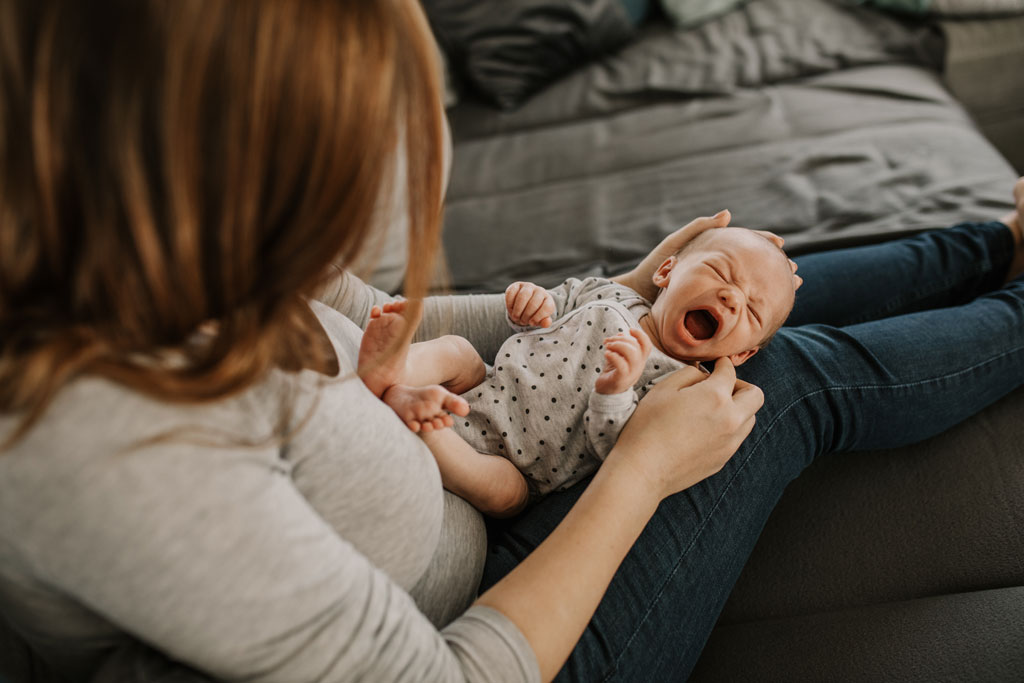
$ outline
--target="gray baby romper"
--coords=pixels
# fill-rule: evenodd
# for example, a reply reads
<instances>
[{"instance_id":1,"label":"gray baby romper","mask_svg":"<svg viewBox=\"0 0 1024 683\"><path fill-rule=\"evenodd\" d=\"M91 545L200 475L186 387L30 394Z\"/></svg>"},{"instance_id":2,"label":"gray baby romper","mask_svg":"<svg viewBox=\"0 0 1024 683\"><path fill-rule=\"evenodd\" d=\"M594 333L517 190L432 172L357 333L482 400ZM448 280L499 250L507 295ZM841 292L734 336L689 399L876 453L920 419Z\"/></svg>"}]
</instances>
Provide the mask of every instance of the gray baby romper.
<instances>
[{"instance_id":1,"label":"gray baby romper","mask_svg":"<svg viewBox=\"0 0 1024 683\"><path fill-rule=\"evenodd\" d=\"M462 395L470 402L471 415L457 420L453 429L478 451L507 457L526 477L532 498L566 488L595 471L611 449L642 395L661 377L685 365L654 348L633 390L609 396L594 392L594 383L604 367L603 344L605 338L638 326L640 317L650 311L650 304L631 289L605 279L589 278L582 280L572 279L549 291L557 303L552 325L547 328L523 328L513 325L518 332L505 340L481 384Z\"/></svg>"}]
</instances>

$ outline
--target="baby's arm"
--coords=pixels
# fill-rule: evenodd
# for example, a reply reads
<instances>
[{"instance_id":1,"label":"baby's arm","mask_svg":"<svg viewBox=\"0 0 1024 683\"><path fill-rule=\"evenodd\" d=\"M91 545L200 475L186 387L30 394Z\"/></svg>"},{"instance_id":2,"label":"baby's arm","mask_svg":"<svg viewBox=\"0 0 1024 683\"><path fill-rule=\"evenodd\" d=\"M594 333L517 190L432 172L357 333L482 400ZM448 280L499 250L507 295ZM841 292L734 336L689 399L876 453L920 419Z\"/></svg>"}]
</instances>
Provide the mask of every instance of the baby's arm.
<instances>
[{"instance_id":1,"label":"baby's arm","mask_svg":"<svg viewBox=\"0 0 1024 683\"><path fill-rule=\"evenodd\" d=\"M468 414L469 408L465 400L456 395L478 384L486 374L483 361L466 339L452 335L410 345L409 340L418 322L418 310L407 310L407 301L397 301L374 307L361 343L358 362L358 374L371 392L389 405L411 430L418 432L451 427L452 421L449 411L462 416Z\"/></svg>"},{"instance_id":2,"label":"baby's arm","mask_svg":"<svg viewBox=\"0 0 1024 683\"><path fill-rule=\"evenodd\" d=\"M596 456L602 460L614 445L621 430L636 408L638 401L633 386L639 379L652 348L651 340L642 330L634 328L603 340L605 365L595 384L595 391L591 394L584 418L584 426L588 442Z\"/></svg>"},{"instance_id":3,"label":"baby's arm","mask_svg":"<svg viewBox=\"0 0 1024 683\"><path fill-rule=\"evenodd\" d=\"M525 478L509 460L499 456L479 453L457 434L449 429L422 434L422 438L433 454L438 464L444 487L467 501L482 513L494 517L510 517L521 511L527 502L528 490Z\"/></svg>"},{"instance_id":4,"label":"baby's arm","mask_svg":"<svg viewBox=\"0 0 1024 683\"><path fill-rule=\"evenodd\" d=\"M637 407L638 401L636 392L631 387L628 391L612 394L602 394L595 392L590 395L589 404L584 416L584 427L588 445L597 458L603 461L615 444L622 429Z\"/></svg>"},{"instance_id":5,"label":"baby's arm","mask_svg":"<svg viewBox=\"0 0 1024 683\"><path fill-rule=\"evenodd\" d=\"M612 286L609 281L599 278L589 278L582 280L571 278L560 285L549 290L530 282L515 282L506 289L505 296L506 311L508 320L517 331L523 331L527 328L537 327L546 328L555 320L587 301L601 298L603 293L613 296L608 290Z\"/></svg>"},{"instance_id":6,"label":"baby's arm","mask_svg":"<svg viewBox=\"0 0 1024 683\"><path fill-rule=\"evenodd\" d=\"M485 363L470 342L463 337L455 335L446 335L435 339L412 344L407 361L405 382L414 386L438 384L457 394L461 394L478 385L485 378L486 370Z\"/></svg>"}]
</instances>

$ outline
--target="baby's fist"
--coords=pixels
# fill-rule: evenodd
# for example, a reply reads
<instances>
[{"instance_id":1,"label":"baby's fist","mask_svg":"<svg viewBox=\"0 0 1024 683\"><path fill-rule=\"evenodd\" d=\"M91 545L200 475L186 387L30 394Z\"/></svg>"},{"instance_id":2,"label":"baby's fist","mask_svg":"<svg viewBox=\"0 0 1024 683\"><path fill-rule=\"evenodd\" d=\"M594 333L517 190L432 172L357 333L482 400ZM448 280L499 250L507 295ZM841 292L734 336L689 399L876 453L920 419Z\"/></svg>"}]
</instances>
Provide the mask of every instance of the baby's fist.
<instances>
[{"instance_id":1,"label":"baby's fist","mask_svg":"<svg viewBox=\"0 0 1024 683\"><path fill-rule=\"evenodd\" d=\"M602 394L617 394L631 389L639 379L652 349L652 343L648 335L641 329L634 328L603 340L605 366L595 382L595 392Z\"/></svg>"},{"instance_id":2,"label":"baby's fist","mask_svg":"<svg viewBox=\"0 0 1024 683\"><path fill-rule=\"evenodd\" d=\"M549 327L552 323L551 317L556 310L554 300L550 293L543 288L535 284L527 282L515 282L506 289L505 296L505 302L509 317L513 324L525 327Z\"/></svg>"}]
</instances>

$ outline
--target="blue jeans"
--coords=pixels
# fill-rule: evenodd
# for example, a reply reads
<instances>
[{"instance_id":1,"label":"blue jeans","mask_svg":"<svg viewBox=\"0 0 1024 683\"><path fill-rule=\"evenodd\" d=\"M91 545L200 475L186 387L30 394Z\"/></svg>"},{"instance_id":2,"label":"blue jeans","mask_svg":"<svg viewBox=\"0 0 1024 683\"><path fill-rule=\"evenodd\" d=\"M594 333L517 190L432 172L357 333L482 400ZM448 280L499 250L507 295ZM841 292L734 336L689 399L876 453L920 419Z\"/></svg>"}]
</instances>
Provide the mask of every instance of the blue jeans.
<instances>
[{"instance_id":1,"label":"blue jeans","mask_svg":"<svg viewBox=\"0 0 1024 683\"><path fill-rule=\"evenodd\" d=\"M721 472L664 501L623 563L584 634L557 681L680 681L688 677L769 515L787 485L819 454L900 446L935 435L965 419L1024 383L1024 277L1002 286L1013 250L1010 232L1000 223L962 225L879 245L815 254L797 259L805 281L786 327L737 373L763 390L766 398L753 431ZM550 495L518 518L492 525L483 589L500 579L557 525L587 485L584 481L566 492Z\"/></svg>"}]
</instances>

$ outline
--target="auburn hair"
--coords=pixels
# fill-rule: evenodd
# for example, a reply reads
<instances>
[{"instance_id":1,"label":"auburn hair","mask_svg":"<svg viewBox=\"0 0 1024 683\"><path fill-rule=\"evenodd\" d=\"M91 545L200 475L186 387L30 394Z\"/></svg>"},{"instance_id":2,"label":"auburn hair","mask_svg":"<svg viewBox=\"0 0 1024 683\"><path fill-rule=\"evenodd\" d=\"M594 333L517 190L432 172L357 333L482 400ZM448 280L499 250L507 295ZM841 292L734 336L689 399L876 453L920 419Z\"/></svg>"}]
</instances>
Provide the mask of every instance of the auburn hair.
<instances>
[{"instance_id":1,"label":"auburn hair","mask_svg":"<svg viewBox=\"0 0 1024 683\"><path fill-rule=\"evenodd\" d=\"M438 250L443 174L443 119L436 49L416 0L108 0L100 4L59 0L0 0L0 411L24 416L8 445L29 430L61 387L83 373L103 377L162 400L190 402L220 399L254 384L270 369L314 365L323 335L306 302L328 278L331 264L350 264L379 224L398 154L406 154L410 260L404 288L411 299L424 295ZM209 343L195 344L198 329L208 330Z\"/></svg>"}]
</instances>

